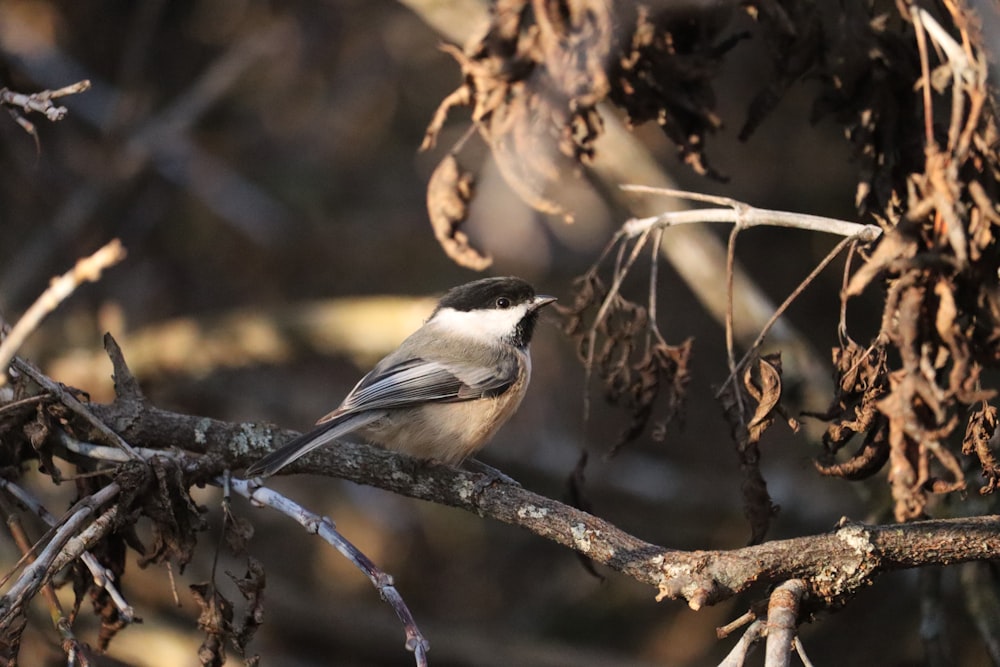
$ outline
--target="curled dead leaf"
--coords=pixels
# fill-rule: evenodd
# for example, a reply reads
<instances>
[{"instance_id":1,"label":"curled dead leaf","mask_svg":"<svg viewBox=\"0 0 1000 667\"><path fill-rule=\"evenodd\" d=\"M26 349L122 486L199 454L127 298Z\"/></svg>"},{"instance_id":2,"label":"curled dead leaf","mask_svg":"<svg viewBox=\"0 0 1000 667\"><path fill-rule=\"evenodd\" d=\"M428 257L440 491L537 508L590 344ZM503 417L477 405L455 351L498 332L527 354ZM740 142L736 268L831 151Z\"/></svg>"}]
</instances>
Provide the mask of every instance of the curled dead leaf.
<instances>
[{"instance_id":1,"label":"curled dead leaf","mask_svg":"<svg viewBox=\"0 0 1000 667\"><path fill-rule=\"evenodd\" d=\"M980 494L984 495L993 493L1000 484L1000 464L997 460L995 452L1000 448L1000 429L998 429L998 415L997 408L983 401L970 417L963 442L963 453L967 455L975 454L981 466L986 485L980 488Z\"/></svg>"},{"instance_id":2,"label":"curled dead leaf","mask_svg":"<svg viewBox=\"0 0 1000 667\"><path fill-rule=\"evenodd\" d=\"M468 203L472 197L474 182L472 175L461 170L454 155L448 155L439 164L432 174L427 190L427 210L435 236L448 256L459 265L478 271L484 270L492 264L492 258L484 255L471 246L468 236L460 229L468 214Z\"/></svg>"},{"instance_id":3,"label":"curled dead leaf","mask_svg":"<svg viewBox=\"0 0 1000 667\"><path fill-rule=\"evenodd\" d=\"M816 460L814 464L818 472L825 476L838 477L853 481L866 479L878 472L889 459L889 449L887 439L888 428L886 420L880 416L878 424L873 424L866 434L863 443L856 453L847 460L842 462L831 462Z\"/></svg>"},{"instance_id":4,"label":"curled dead leaf","mask_svg":"<svg viewBox=\"0 0 1000 667\"><path fill-rule=\"evenodd\" d=\"M745 402L750 400L742 383L729 382L718 396L726 418L737 450L742 477L741 489L743 497L744 513L750 525L751 533L748 544L759 544L764 540L772 518L778 513L779 507L773 503L760 469L760 456L759 441L751 439L750 430L746 427Z\"/></svg>"}]
</instances>

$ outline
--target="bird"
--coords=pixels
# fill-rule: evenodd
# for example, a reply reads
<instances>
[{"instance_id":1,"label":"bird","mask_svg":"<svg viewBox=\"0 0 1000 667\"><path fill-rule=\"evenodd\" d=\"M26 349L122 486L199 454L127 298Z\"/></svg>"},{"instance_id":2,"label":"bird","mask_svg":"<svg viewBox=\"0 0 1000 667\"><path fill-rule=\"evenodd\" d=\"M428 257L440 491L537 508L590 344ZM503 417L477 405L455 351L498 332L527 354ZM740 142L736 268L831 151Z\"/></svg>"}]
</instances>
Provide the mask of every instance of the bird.
<instances>
[{"instance_id":1,"label":"bird","mask_svg":"<svg viewBox=\"0 0 1000 667\"><path fill-rule=\"evenodd\" d=\"M423 325L386 356L356 384L339 406L316 422L316 428L295 438L246 468L246 478L268 477L316 448L353 434L374 445L423 459L456 466L484 446L515 412L524 398L531 374L530 344L541 309L557 300L552 296L537 294L529 283L517 277L490 277L448 289Z\"/></svg>"}]
</instances>

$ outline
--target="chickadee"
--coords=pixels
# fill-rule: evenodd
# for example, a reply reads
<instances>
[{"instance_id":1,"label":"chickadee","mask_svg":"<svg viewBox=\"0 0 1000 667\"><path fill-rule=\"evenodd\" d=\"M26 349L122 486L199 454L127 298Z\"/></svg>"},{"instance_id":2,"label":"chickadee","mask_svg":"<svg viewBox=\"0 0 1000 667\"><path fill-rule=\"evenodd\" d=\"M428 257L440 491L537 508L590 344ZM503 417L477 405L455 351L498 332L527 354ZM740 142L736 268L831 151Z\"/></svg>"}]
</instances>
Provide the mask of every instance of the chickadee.
<instances>
[{"instance_id":1,"label":"chickadee","mask_svg":"<svg viewBox=\"0 0 1000 667\"><path fill-rule=\"evenodd\" d=\"M540 309L556 300L553 296L537 295L528 283L513 276L478 280L451 289L441 299L427 322L365 375L337 408L319 420L315 429L296 438L247 468L246 477L268 476L320 446L354 433L374 444L420 458L456 465L483 446L516 411L527 389L532 368L528 348Z\"/></svg>"}]
</instances>

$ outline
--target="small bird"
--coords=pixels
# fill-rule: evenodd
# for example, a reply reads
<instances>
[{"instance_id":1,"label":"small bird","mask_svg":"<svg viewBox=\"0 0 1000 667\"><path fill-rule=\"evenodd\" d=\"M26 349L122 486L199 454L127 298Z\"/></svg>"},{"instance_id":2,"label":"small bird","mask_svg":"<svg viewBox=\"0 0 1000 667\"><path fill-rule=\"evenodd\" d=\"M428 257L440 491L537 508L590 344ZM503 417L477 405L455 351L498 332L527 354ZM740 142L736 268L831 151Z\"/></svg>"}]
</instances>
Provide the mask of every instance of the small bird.
<instances>
[{"instance_id":1,"label":"small bird","mask_svg":"<svg viewBox=\"0 0 1000 667\"><path fill-rule=\"evenodd\" d=\"M420 458L456 465L486 444L518 408L529 384L531 362L528 348L541 308L557 300L553 296L537 295L531 285L515 276L481 279L450 289L441 299L429 319L363 377L337 408L319 420L315 429L297 437L247 468L246 477L268 476L315 449L350 434L357 434L372 444Z\"/></svg>"}]
</instances>

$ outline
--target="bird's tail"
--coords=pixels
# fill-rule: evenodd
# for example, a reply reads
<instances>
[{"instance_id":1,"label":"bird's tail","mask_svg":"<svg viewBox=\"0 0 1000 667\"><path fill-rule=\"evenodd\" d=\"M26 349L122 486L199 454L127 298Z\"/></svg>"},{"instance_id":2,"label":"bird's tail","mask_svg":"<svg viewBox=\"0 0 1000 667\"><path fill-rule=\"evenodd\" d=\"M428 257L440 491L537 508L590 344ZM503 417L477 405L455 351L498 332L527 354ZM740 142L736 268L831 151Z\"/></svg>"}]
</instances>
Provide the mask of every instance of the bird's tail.
<instances>
[{"instance_id":1,"label":"bird's tail","mask_svg":"<svg viewBox=\"0 0 1000 667\"><path fill-rule=\"evenodd\" d=\"M264 477L272 475L282 468L317 448L346 435L377 419L380 414L362 413L331 420L308 432L300 435L251 465L246 469L245 476L248 479L255 477Z\"/></svg>"}]
</instances>

